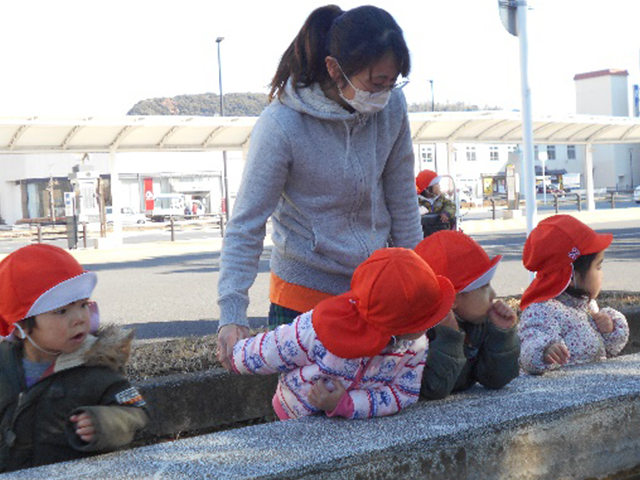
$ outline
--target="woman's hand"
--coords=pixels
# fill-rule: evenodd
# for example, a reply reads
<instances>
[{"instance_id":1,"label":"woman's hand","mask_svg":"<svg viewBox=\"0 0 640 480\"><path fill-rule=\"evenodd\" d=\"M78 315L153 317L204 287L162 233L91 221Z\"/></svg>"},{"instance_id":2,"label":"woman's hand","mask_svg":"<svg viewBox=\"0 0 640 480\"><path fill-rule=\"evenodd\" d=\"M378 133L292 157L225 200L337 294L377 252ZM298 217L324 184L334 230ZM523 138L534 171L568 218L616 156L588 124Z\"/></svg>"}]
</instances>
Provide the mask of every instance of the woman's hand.
<instances>
[{"instance_id":1,"label":"woman's hand","mask_svg":"<svg viewBox=\"0 0 640 480\"><path fill-rule=\"evenodd\" d=\"M249 337L250 333L247 327L234 324L230 324L222 327L218 332L217 345L217 355L218 359L227 370L232 371L232 358L234 345L240 340Z\"/></svg>"},{"instance_id":2,"label":"woman's hand","mask_svg":"<svg viewBox=\"0 0 640 480\"><path fill-rule=\"evenodd\" d=\"M308 398L310 403L317 408L323 411L328 412L335 410L341 398L346 392L346 390L340 382L336 380L335 382L325 377L318 379L310 390Z\"/></svg>"}]
</instances>

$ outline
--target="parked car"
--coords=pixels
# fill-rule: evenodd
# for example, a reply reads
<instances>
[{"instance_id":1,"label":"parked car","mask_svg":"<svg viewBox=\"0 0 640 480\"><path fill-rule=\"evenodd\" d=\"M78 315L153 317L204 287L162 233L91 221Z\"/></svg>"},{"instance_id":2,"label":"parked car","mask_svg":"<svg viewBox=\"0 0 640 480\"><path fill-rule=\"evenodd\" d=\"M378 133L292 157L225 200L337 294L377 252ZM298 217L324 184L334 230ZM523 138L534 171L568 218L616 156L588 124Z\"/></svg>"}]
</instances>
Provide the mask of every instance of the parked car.
<instances>
[{"instance_id":1,"label":"parked car","mask_svg":"<svg viewBox=\"0 0 640 480\"><path fill-rule=\"evenodd\" d=\"M147 219L145 215L141 213L136 213L129 207L122 207L120 219L123 224L142 224L146 223ZM107 224L113 224L113 212L112 207L106 207L106 218Z\"/></svg>"},{"instance_id":2,"label":"parked car","mask_svg":"<svg viewBox=\"0 0 640 480\"><path fill-rule=\"evenodd\" d=\"M640 203L640 185L636 187L635 187L633 195L634 200L636 203Z\"/></svg>"}]
</instances>

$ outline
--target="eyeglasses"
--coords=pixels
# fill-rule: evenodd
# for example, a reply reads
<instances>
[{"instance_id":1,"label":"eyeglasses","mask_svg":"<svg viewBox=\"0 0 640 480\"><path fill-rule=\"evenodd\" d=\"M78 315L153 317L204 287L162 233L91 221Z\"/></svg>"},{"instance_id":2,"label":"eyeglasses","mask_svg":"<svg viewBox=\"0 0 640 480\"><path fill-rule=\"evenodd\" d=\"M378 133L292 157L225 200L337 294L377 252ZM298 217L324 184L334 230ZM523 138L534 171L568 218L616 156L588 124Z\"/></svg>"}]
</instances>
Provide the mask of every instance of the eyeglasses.
<instances>
[{"instance_id":1,"label":"eyeglasses","mask_svg":"<svg viewBox=\"0 0 640 480\"><path fill-rule=\"evenodd\" d=\"M383 86L372 84L369 82L373 87L376 93L384 92L389 91L396 90L400 90L406 86L410 81L409 79L403 79L390 86Z\"/></svg>"}]
</instances>

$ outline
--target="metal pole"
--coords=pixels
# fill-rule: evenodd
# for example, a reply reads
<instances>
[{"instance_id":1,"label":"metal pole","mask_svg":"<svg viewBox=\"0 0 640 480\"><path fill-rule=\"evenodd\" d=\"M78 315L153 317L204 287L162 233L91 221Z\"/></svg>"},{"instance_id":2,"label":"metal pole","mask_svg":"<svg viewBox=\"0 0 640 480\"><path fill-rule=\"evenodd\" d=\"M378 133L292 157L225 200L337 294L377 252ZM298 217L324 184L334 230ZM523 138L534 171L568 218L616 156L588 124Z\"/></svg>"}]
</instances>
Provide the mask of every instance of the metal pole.
<instances>
[{"instance_id":1,"label":"metal pole","mask_svg":"<svg viewBox=\"0 0 640 480\"><path fill-rule=\"evenodd\" d=\"M227 157L226 150L223 150L223 177L224 185L225 207L225 221L228 222L229 220L230 202L229 204L228 178ZM220 45L224 38L219 36L216 40L217 44L218 55L219 77L220 103L220 116L224 117L224 108L222 84L222 73L220 49ZM225 231L221 227L221 232Z\"/></svg>"},{"instance_id":2,"label":"metal pole","mask_svg":"<svg viewBox=\"0 0 640 480\"><path fill-rule=\"evenodd\" d=\"M224 104L223 100L222 81L221 58L220 49L220 45L224 38L225 37L219 37L216 39L217 47L218 60L219 72L219 81L220 103L220 116L223 117L224 115Z\"/></svg>"},{"instance_id":3,"label":"metal pole","mask_svg":"<svg viewBox=\"0 0 640 480\"><path fill-rule=\"evenodd\" d=\"M432 80L429 80L431 87L431 111L433 112L435 111L434 96L434 90L433 86L434 80L430 79Z\"/></svg>"},{"instance_id":4,"label":"metal pole","mask_svg":"<svg viewBox=\"0 0 640 480\"><path fill-rule=\"evenodd\" d=\"M544 159L541 161L542 165L543 187L543 203L545 206L547 202L546 195L546 172L545 165L546 161Z\"/></svg>"},{"instance_id":5,"label":"metal pole","mask_svg":"<svg viewBox=\"0 0 640 480\"><path fill-rule=\"evenodd\" d=\"M633 158L632 153L633 151L630 147L629 151L630 171L630 179L631 183L630 187L632 191L634 189L633 170Z\"/></svg>"},{"instance_id":6,"label":"metal pole","mask_svg":"<svg viewBox=\"0 0 640 480\"><path fill-rule=\"evenodd\" d=\"M535 193L535 179L533 137L531 103L531 91L529 86L528 67L527 11L528 8L526 0L517 1L517 29L519 41L520 53L521 81L522 111L523 138L524 140L524 165L525 187L527 222L527 235L532 231L536 223L537 209Z\"/></svg>"}]
</instances>

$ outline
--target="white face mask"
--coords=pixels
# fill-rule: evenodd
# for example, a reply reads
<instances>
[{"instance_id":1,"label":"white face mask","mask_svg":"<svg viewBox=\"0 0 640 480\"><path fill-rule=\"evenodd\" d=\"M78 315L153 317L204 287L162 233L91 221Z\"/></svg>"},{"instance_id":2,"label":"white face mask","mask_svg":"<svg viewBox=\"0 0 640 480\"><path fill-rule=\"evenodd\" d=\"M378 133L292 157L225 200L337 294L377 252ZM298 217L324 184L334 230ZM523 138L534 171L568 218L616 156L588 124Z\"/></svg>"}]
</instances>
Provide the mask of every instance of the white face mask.
<instances>
[{"instance_id":1,"label":"white face mask","mask_svg":"<svg viewBox=\"0 0 640 480\"><path fill-rule=\"evenodd\" d=\"M374 93L362 90L355 87L344 73L338 63L338 67L343 76L355 92L354 98L350 100L343 95L341 90L338 86L338 90L340 97L359 113L366 114L372 114L381 111L387 104L390 98L391 90L386 90Z\"/></svg>"}]
</instances>

